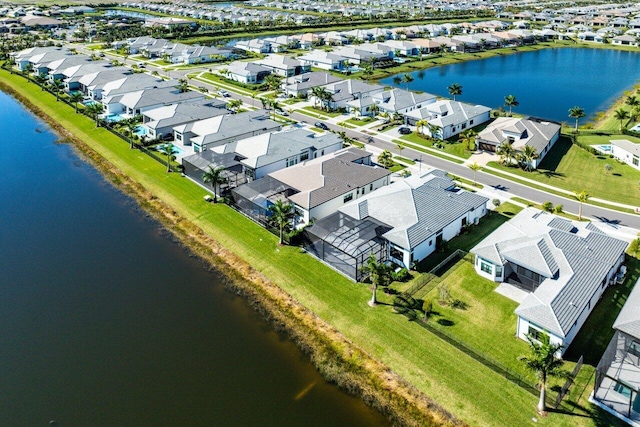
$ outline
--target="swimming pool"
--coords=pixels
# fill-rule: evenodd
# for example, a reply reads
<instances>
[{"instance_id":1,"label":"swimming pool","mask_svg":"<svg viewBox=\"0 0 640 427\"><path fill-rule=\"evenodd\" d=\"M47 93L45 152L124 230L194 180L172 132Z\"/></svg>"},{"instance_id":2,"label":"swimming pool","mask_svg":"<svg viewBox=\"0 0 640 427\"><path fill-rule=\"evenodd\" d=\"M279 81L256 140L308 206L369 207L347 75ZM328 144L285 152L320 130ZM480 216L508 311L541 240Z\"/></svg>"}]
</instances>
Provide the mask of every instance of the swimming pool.
<instances>
[{"instance_id":1,"label":"swimming pool","mask_svg":"<svg viewBox=\"0 0 640 427\"><path fill-rule=\"evenodd\" d=\"M592 145L591 147L604 154L611 154L612 149L610 144L603 144L601 145Z\"/></svg>"},{"instance_id":2,"label":"swimming pool","mask_svg":"<svg viewBox=\"0 0 640 427\"><path fill-rule=\"evenodd\" d=\"M148 131L148 130L146 127L142 126L138 126L134 129L134 133L139 136L142 136L147 135Z\"/></svg>"},{"instance_id":3,"label":"swimming pool","mask_svg":"<svg viewBox=\"0 0 640 427\"><path fill-rule=\"evenodd\" d=\"M173 145L174 150L174 154L178 155L183 154L184 154L184 150L179 146L175 145ZM154 147L154 149L158 151L162 151L160 150L165 149L163 148L169 144L160 144Z\"/></svg>"},{"instance_id":4,"label":"swimming pool","mask_svg":"<svg viewBox=\"0 0 640 427\"><path fill-rule=\"evenodd\" d=\"M119 114L110 114L104 117L104 119L108 122L117 122L125 119L125 117L124 117Z\"/></svg>"}]
</instances>

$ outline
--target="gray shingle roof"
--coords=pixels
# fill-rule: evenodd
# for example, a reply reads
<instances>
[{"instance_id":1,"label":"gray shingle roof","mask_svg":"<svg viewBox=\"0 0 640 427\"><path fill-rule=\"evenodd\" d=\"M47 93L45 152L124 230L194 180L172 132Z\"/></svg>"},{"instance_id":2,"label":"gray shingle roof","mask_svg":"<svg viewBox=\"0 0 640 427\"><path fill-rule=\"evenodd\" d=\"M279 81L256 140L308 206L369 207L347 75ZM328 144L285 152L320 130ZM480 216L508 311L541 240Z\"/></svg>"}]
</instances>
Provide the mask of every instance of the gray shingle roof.
<instances>
[{"instance_id":1,"label":"gray shingle roof","mask_svg":"<svg viewBox=\"0 0 640 427\"><path fill-rule=\"evenodd\" d=\"M633 290L629 295L623 307L613 325L613 328L639 339L640 339L640 286L636 283Z\"/></svg>"}]
</instances>

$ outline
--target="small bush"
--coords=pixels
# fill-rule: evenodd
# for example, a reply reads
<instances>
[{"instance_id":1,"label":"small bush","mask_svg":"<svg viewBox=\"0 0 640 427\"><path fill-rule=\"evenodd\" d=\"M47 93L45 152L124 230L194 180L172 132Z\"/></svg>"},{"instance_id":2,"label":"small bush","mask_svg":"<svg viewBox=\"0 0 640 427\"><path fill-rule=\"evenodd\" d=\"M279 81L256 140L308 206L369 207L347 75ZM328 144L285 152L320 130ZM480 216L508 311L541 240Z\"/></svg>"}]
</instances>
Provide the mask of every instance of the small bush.
<instances>
[{"instance_id":1,"label":"small bush","mask_svg":"<svg viewBox=\"0 0 640 427\"><path fill-rule=\"evenodd\" d=\"M497 198L493 199L492 202L493 206L497 208L498 207L501 205L501 201Z\"/></svg>"},{"instance_id":2,"label":"small bush","mask_svg":"<svg viewBox=\"0 0 640 427\"><path fill-rule=\"evenodd\" d=\"M393 281L404 282L411 276L406 268L401 268L400 270L391 272L391 277Z\"/></svg>"},{"instance_id":3,"label":"small bush","mask_svg":"<svg viewBox=\"0 0 640 427\"><path fill-rule=\"evenodd\" d=\"M551 202L547 201L541 205L542 209L548 212L553 212L554 208L553 204Z\"/></svg>"},{"instance_id":4,"label":"small bush","mask_svg":"<svg viewBox=\"0 0 640 427\"><path fill-rule=\"evenodd\" d=\"M559 204L554 207L554 211L556 214L560 214L563 213L563 205L561 204Z\"/></svg>"}]
</instances>

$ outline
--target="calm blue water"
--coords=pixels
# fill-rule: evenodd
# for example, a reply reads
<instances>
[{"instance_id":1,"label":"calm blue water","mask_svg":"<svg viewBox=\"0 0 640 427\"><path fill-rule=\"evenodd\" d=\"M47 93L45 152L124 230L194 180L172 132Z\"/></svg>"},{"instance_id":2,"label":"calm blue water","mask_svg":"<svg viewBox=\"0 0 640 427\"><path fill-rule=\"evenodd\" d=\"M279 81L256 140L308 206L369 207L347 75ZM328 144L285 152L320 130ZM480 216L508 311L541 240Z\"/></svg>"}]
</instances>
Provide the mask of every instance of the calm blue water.
<instances>
[{"instance_id":1,"label":"calm blue water","mask_svg":"<svg viewBox=\"0 0 640 427\"><path fill-rule=\"evenodd\" d=\"M0 148L0 285L0 426L47 426L54 418L60 426L381 426L386 424L382 416L323 380L292 342L274 332L243 300L223 290L223 278L207 270L131 200L103 180L96 170L80 159L68 145L57 143L57 136L10 97L0 91Z\"/></svg>"},{"instance_id":2,"label":"calm blue water","mask_svg":"<svg viewBox=\"0 0 640 427\"><path fill-rule=\"evenodd\" d=\"M409 86L411 90L422 91L449 98L447 87L454 83L462 84L462 94L457 100L485 105L492 108L504 107L504 97L511 94L517 97L519 105L514 112L536 116L558 121L573 122L568 116L568 110L575 105L581 106L589 117L597 112L605 110L640 78L640 53L614 50L578 48L558 48L507 55L443 66L424 70L422 78L420 72L411 73L415 80ZM394 86L393 77L381 81L384 85ZM399 88L406 88L406 84L399 84Z\"/></svg>"}]
</instances>

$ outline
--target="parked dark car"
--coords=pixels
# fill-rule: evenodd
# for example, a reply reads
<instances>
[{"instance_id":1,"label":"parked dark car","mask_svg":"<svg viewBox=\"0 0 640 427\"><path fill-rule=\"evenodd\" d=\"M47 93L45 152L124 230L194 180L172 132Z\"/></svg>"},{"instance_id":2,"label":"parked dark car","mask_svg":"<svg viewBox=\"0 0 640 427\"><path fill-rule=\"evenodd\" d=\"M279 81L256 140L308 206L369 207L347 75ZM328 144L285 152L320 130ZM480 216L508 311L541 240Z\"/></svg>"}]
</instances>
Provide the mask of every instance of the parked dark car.
<instances>
[{"instance_id":1,"label":"parked dark car","mask_svg":"<svg viewBox=\"0 0 640 427\"><path fill-rule=\"evenodd\" d=\"M400 127L398 130L399 133L403 135L411 134L412 132L410 128L406 127Z\"/></svg>"},{"instance_id":2,"label":"parked dark car","mask_svg":"<svg viewBox=\"0 0 640 427\"><path fill-rule=\"evenodd\" d=\"M329 129L329 128L325 123L321 122L315 122L314 126L323 130L328 131Z\"/></svg>"}]
</instances>

